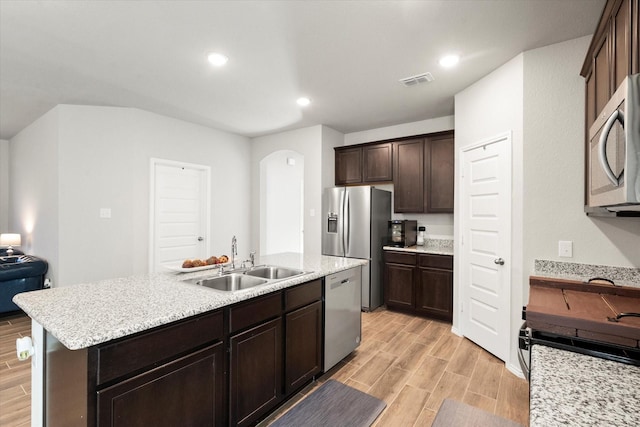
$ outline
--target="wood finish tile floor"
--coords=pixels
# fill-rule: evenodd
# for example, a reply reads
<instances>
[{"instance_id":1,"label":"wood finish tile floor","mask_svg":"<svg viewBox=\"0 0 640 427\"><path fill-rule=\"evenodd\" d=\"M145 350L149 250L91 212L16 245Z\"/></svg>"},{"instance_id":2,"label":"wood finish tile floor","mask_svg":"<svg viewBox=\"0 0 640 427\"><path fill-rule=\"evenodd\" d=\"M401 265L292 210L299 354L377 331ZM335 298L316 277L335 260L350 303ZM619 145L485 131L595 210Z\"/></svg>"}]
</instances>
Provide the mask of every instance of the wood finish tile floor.
<instances>
[{"instance_id":1,"label":"wood finish tile floor","mask_svg":"<svg viewBox=\"0 0 640 427\"><path fill-rule=\"evenodd\" d=\"M0 317L0 427L30 427L31 393L31 361L20 362L16 355L16 339L31 334L31 320L26 316L21 314Z\"/></svg>"},{"instance_id":2,"label":"wood finish tile floor","mask_svg":"<svg viewBox=\"0 0 640 427\"><path fill-rule=\"evenodd\" d=\"M430 426L444 398L451 398L528 426L529 414L529 384L506 369L503 362L470 341L452 333L450 324L389 311L382 308L370 313L363 313L363 331L362 344L354 353L301 392L260 425L266 426L273 422L330 377L381 399L387 403L387 407L376 421L373 427Z\"/></svg>"},{"instance_id":3,"label":"wood finish tile floor","mask_svg":"<svg viewBox=\"0 0 640 427\"><path fill-rule=\"evenodd\" d=\"M363 343L354 353L297 395L261 424L266 427L330 377L384 400L387 406L373 427L430 426L442 401L449 397L528 426L529 410L528 383L509 372L502 362L473 343L452 333L450 324L389 311L383 308L370 313L363 313ZM30 334L31 320L23 314L0 318L0 427L22 427L30 425L30 362L18 362L15 351L15 339Z\"/></svg>"}]
</instances>

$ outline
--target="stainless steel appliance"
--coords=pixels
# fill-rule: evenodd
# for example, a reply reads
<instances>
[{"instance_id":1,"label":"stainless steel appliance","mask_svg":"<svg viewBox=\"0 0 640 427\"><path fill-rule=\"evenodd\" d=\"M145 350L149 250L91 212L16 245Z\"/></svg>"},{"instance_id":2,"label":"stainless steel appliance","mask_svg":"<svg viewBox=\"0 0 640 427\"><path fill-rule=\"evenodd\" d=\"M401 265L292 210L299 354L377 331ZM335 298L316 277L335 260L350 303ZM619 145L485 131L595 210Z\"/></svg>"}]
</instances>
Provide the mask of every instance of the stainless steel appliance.
<instances>
[{"instance_id":1,"label":"stainless steel appliance","mask_svg":"<svg viewBox=\"0 0 640 427\"><path fill-rule=\"evenodd\" d=\"M634 74L626 77L589 130L589 142L587 176L587 205L584 210L589 214L604 210L611 212L640 212L640 74Z\"/></svg>"},{"instance_id":2,"label":"stainless steel appliance","mask_svg":"<svg viewBox=\"0 0 640 427\"><path fill-rule=\"evenodd\" d=\"M382 248L386 241L387 223L391 218L391 193L369 186L360 186L356 187L339 187L326 189L324 193L323 202L324 221L322 239L322 255L365 259L369 260L368 268L363 268L362 277L362 309L366 311L372 310L383 304L382 273L383 269Z\"/></svg>"},{"instance_id":3,"label":"stainless steel appliance","mask_svg":"<svg viewBox=\"0 0 640 427\"><path fill-rule=\"evenodd\" d=\"M408 247L416 245L417 241L417 221L413 220L393 220L388 222L388 245L398 247Z\"/></svg>"},{"instance_id":4,"label":"stainless steel appliance","mask_svg":"<svg viewBox=\"0 0 640 427\"><path fill-rule=\"evenodd\" d=\"M361 339L361 288L362 266L350 269L325 277L325 332L324 363L323 368L325 372L330 369L359 346Z\"/></svg>"}]
</instances>

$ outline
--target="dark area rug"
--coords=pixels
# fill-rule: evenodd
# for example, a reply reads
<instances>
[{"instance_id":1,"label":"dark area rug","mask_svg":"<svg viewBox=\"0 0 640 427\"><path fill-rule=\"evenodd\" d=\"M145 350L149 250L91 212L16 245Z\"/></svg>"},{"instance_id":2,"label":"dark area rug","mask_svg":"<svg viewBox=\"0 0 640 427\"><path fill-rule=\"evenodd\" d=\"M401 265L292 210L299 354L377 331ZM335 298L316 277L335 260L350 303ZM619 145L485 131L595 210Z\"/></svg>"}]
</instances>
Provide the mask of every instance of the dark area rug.
<instances>
[{"instance_id":1,"label":"dark area rug","mask_svg":"<svg viewBox=\"0 0 640 427\"><path fill-rule=\"evenodd\" d=\"M369 427L386 407L386 403L381 400L334 380L329 380L304 399L271 425L271 427Z\"/></svg>"},{"instance_id":2,"label":"dark area rug","mask_svg":"<svg viewBox=\"0 0 640 427\"><path fill-rule=\"evenodd\" d=\"M449 399L445 399L440 407L431 427L523 427L521 424L492 414L461 402Z\"/></svg>"}]
</instances>

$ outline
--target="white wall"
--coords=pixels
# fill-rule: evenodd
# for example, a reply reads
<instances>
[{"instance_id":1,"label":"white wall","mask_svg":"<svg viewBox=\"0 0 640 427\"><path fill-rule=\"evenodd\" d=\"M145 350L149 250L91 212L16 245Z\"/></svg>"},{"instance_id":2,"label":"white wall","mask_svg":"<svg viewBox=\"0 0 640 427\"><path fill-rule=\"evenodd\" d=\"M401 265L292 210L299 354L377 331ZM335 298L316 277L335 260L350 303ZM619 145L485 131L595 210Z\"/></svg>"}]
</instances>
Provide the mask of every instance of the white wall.
<instances>
[{"instance_id":1,"label":"white wall","mask_svg":"<svg viewBox=\"0 0 640 427\"><path fill-rule=\"evenodd\" d=\"M9 196L9 141L5 140L0 140L0 233L9 232L8 226L9 222L8 218L9 212L8 208Z\"/></svg>"},{"instance_id":2,"label":"white wall","mask_svg":"<svg viewBox=\"0 0 640 427\"><path fill-rule=\"evenodd\" d=\"M10 140L10 173L13 177L10 182L9 195L9 229L22 235L22 251L45 259L49 266L47 276L53 279L54 286L57 282L59 258L58 244L59 236L59 209L58 186L59 109L52 109Z\"/></svg>"},{"instance_id":3,"label":"white wall","mask_svg":"<svg viewBox=\"0 0 640 427\"><path fill-rule=\"evenodd\" d=\"M346 134L344 136L344 145L351 145L397 138L443 131L454 129L454 116L447 116L438 118L425 120ZM451 214L404 214L392 212L392 219L401 219L416 220L419 226L426 226L426 238L453 238L454 233L453 226L455 217ZM375 185L378 188L392 192L392 202L393 200L393 184Z\"/></svg>"},{"instance_id":4,"label":"white wall","mask_svg":"<svg viewBox=\"0 0 640 427\"><path fill-rule=\"evenodd\" d=\"M584 199L584 80L579 74L591 37L577 39L524 53L524 194L524 275L525 281L534 272L534 259L545 259L559 261L627 267L640 267L640 218L602 218L588 217L583 213ZM558 240L573 241L573 258L559 258L558 253Z\"/></svg>"},{"instance_id":5,"label":"white wall","mask_svg":"<svg viewBox=\"0 0 640 427\"><path fill-rule=\"evenodd\" d=\"M321 230L320 215L322 204L323 150L322 137L325 126L319 125L261 137L253 138L251 146L252 195L251 200L251 223L254 230L259 230L260 182L259 165L261 160L268 155L279 150L290 150L298 152L304 156L304 248L304 253L321 253ZM252 236L252 248L260 248L259 233L255 232Z\"/></svg>"},{"instance_id":6,"label":"white wall","mask_svg":"<svg viewBox=\"0 0 640 427\"><path fill-rule=\"evenodd\" d=\"M523 159L523 55L520 54L493 72L456 95L455 100L455 128L456 164L458 164L461 150L466 147L509 131L512 137L512 198L511 202L512 218L512 253L505 256L511 266L511 311L510 315L517 327L511 331L509 348L513 349L507 361L508 365L517 366L517 337L514 331L519 327L524 286L522 272L522 233L523 179L522 175ZM456 199L454 214L454 221L457 225L455 230L454 253L461 254L459 231L462 221L460 209L461 203L460 176L457 172L455 181ZM455 257L454 262L454 307L459 307L460 271L460 257ZM460 329L460 318L458 310L454 308L453 325L455 329Z\"/></svg>"},{"instance_id":7,"label":"white wall","mask_svg":"<svg viewBox=\"0 0 640 427\"><path fill-rule=\"evenodd\" d=\"M238 235L239 257L248 258L249 226L249 142L246 138L135 109L121 108L60 105L47 114L56 118L50 128L37 134L33 124L11 140L12 159L44 169L39 163L49 164L51 170L58 168L51 180L44 183L34 179L31 185L18 187L12 179L12 210L18 218L25 214L25 204L32 199L42 203L44 191L51 200L58 219L44 230L34 231L34 242L43 235L51 236L51 251L59 254L57 277L53 282L62 285L146 273L148 269L150 157L207 165L211 167L212 183L211 254L229 253L232 234ZM51 130L56 127L58 156L49 155ZM112 208L112 219L100 219L98 214L101 207ZM15 146L22 146L24 150L13 154Z\"/></svg>"},{"instance_id":8,"label":"white wall","mask_svg":"<svg viewBox=\"0 0 640 427\"><path fill-rule=\"evenodd\" d=\"M303 252L303 223L304 157L299 153L289 150L280 150L270 154L260 161L260 246L259 251L262 255L286 252Z\"/></svg>"}]
</instances>

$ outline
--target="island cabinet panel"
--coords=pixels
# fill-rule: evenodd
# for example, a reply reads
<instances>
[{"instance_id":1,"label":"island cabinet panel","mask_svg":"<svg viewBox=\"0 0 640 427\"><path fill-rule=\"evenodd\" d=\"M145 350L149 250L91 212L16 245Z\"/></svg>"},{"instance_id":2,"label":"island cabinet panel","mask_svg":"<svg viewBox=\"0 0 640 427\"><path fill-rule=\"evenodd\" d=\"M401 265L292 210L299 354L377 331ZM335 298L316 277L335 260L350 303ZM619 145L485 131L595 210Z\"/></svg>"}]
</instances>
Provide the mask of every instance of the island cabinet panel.
<instances>
[{"instance_id":1,"label":"island cabinet panel","mask_svg":"<svg viewBox=\"0 0 640 427\"><path fill-rule=\"evenodd\" d=\"M131 378L99 391L97 395L97 426L102 427L110 426L120 427L177 426L181 425L206 426L225 426L224 401L224 347L222 343L218 343Z\"/></svg>"},{"instance_id":2,"label":"island cabinet panel","mask_svg":"<svg viewBox=\"0 0 640 427\"><path fill-rule=\"evenodd\" d=\"M230 371L230 424L234 426L244 426L249 425L256 421L281 401L283 397L283 391L282 317L272 320L230 338L230 352L231 356Z\"/></svg>"},{"instance_id":3,"label":"island cabinet panel","mask_svg":"<svg viewBox=\"0 0 640 427\"><path fill-rule=\"evenodd\" d=\"M322 343L322 301L317 301L309 305L286 314L285 319L285 391L287 395L294 392L322 371L322 356L323 352Z\"/></svg>"},{"instance_id":4,"label":"island cabinet panel","mask_svg":"<svg viewBox=\"0 0 640 427\"><path fill-rule=\"evenodd\" d=\"M97 351L98 362L97 379L97 385L101 385L134 372L159 365L174 357L209 343L222 339L224 334L223 319L223 314L220 310L213 313L199 316L151 331L98 346Z\"/></svg>"},{"instance_id":5,"label":"island cabinet panel","mask_svg":"<svg viewBox=\"0 0 640 427\"><path fill-rule=\"evenodd\" d=\"M230 332L233 333L241 330L245 328L275 317L281 315L282 311L282 296L280 291L275 293L252 299L248 301L234 305L230 309L229 321L230 323Z\"/></svg>"},{"instance_id":6,"label":"island cabinet panel","mask_svg":"<svg viewBox=\"0 0 640 427\"><path fill-rule=\"evenodd\" d=\"M285 310L288 311L298 308L313 302L321 300L322 296L322 280L319 279L309 283L291 288L285 290Z\"/></svg>"}]
</instances>

